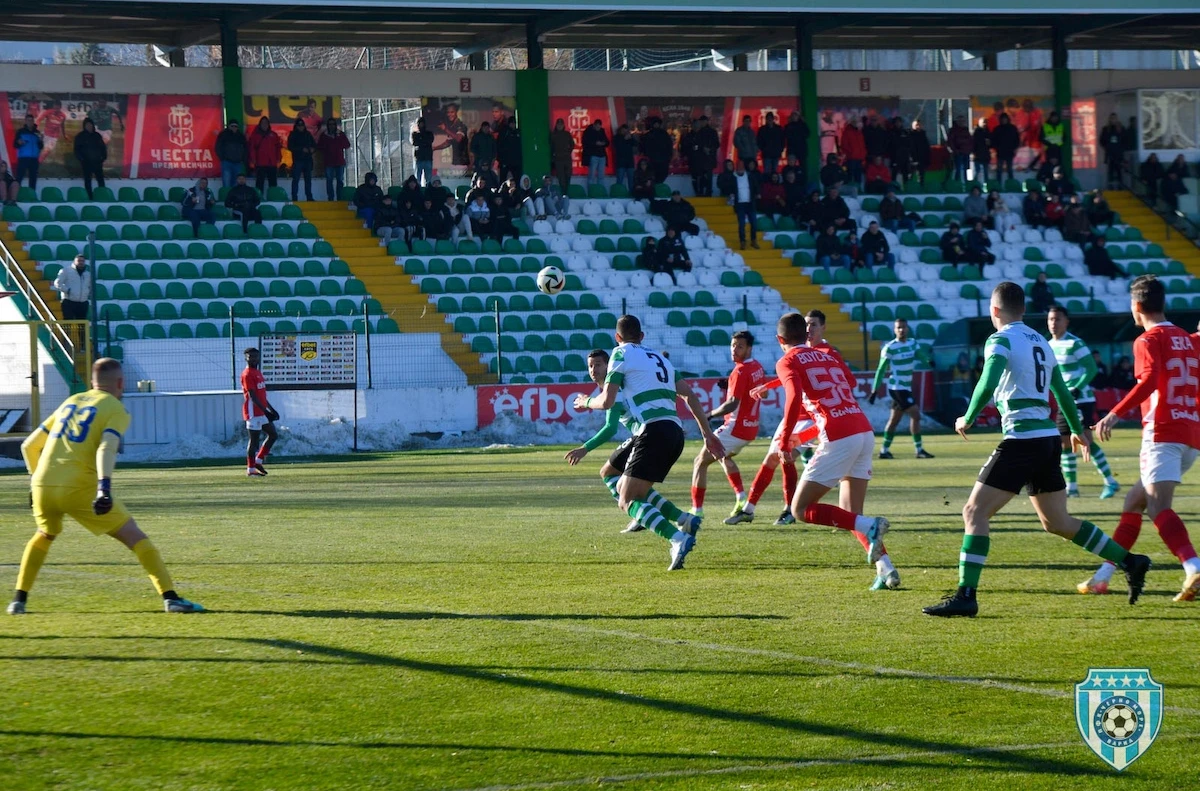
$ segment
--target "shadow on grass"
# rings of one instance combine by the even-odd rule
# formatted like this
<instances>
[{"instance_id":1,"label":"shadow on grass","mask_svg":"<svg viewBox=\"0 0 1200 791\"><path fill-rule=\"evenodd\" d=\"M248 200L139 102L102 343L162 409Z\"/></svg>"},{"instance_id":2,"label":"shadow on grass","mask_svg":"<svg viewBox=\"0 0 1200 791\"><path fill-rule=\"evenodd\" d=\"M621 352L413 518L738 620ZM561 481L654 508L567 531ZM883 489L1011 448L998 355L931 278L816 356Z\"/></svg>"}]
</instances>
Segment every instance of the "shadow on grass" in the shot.
<instances>
[{"instance_id":1,"label":"shadow on grass","mask_svg":"<svg viewBox=\"0 0 1200 791\"><path fill-rule=\"evenodd\" d=\"M559 613L464 613L429 611L380 611L324 610L267 611L257 610L223 610L224 613L239 615L281 616L305 618L418 621L429 620L529 621L590 620L638 621L667 620L788 620L787 616L778 615L649 613L645 614Z\"/></svg>"}]
</instances>

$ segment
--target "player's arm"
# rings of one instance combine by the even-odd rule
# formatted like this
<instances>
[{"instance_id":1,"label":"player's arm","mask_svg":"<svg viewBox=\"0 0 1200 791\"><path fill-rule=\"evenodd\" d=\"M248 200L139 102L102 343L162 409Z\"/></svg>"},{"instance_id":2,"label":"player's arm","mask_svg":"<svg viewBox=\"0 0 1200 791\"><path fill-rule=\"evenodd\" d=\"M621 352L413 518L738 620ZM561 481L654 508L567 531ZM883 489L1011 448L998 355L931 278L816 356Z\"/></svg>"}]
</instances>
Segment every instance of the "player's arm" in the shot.
<instances>
[{"instance_id":1,"label":"player's arm","mask_svg":"<svg viewBox=\"0 0 1200 791\"><path fill-rule=\"evenodd\" d=\"M611 409L607 410L605 423L594 435L580 446L569 451L564 457L569 465L573 466L579 463L587 454L611 440L616 433L620 424L620 418L624 410L620 404L615 404Z\"/></svg>"},{"instance_id":2,"label":"player's arm","mask_svg":"<svg viewBox=\"0 0 1200 791\"><path fill-rule=\"evenodd\" d=\"M869 403L874 404L878 392L883 382L887 370L888 362L886 349L881 350L879 362L874 377L870 394L868 398Z\"/></svg>"},{"instance_id":3,"label":"player's arm","mask_svg":"<svg viewBox=\"0 0 1200 791\"><path fill-rule=\"evenodd\" d=\"M956 421L955 430L966 440L966 431L972 427L983 409L992 400L994 393L1007 366L1007 348L997 343L990 343L982 374L973 392L966 413Z\"/></svg>"},{"instance_id":4,"label":"player's arm","mask_svg":"<svg viewBox=\"0 0 1200 791\"><path fill-rule=\"evenodd\" d=\"M1062 412L1071 434L1071 444L1076 453L1081 454L1085 462L1090 460L1089 444L1085 440L1083 436L1084 428L1081 423L1078 410L1071 389L1063 378L1060 369L1056 365L1051 372L1050 388L1057 402L1059 410Z\"/></svg>"},{"instance_id":5,"label":"player's arm","mask_svg":"<svg viewBox=\"0 0 1200 791\"><path fill-rule=\"evenodd\" d=\"M725 401L713 409L707 414L710 419L722 417L736 410L740 403L740 398L735 396L729 395ZM729 390L730 394L733 392L732 385Z\"/></svg>"},{"instance_id":6,"label":"player's arm","mask_svg":"<svg viewBox=\"0 0 1200 791\"><path fill-rule=\"evenodd\" d=\"M1083 365L1083 370L1081 374L1073 380L1067 383L1069 389L1074 397L1078 397L1079 393L1084 387L1088 386L1097 374L1098 369L1094 359L1087 347L1081 346L1076 349L1076 355L1078 355L1078 361Z\"/></svg>"},{"instance_id":7,"label":"player's arm","mask_svg":"<svg viewBox=\"0 0 1200 791\"><path fill-rule=\"evenodd\" d=\"M791 454L794 449L792 443L795 426L801 420L806 418L807 414L802 402L803 394L799 373L790 370L781 379L785 394L785 406L784 410L780 456L786 464L790 462Z\"/></svg>"},{"instance_id":8,"label":"player's arm","mask_svg":"<svg viewBox=\"0 0 1200 791\"><path fill-rule=\"evenodd\" d=\"M121 433L114 425L104 428L96 453L96 465L98 481L96 497L93 503L93 510L96 515L103 515L111 511L113 504L111 493L111 478L115 465L121 439Z\"/></svg>"},{"instance_id":9,"label":"player's arm","mask_svg":"<svg viewBox=\"0 0 1200 791\"><path fill-rule=\"evenodd\" d=\"M21 450L27 471L32 475L36 469L50 433L49 424L53 419L52 415L36 429L22 442Z\"/></svg>"},{"instance_id":10,"label":"player's arm","mask_svg":"<svg viewBox=\"0 0 1200 791\"><path fill-rule=\"evenodd\" d=\"M618 372L618 377L615 379L611 371L603 386L599 396L586 396L582 394L577 395L573 406L579 410L607 410L612 408L616 402L620 386L623 382L623 375Z\"/></svg>"},{"instance_id":11,"label":"player's arm","mask_svg":"<svg viewBox=\"0 0 1200 791\"><path fill-rule=\"evenodd\" d=\"M1137 340L1134 346L1136 385L1111 410L1106 416L1096 423L1094 429L1102 441L1107 441L1111 436L1112 431L1119 419L1120 415L1135 407L1139 406L1155 392L1157 385L1154 373L1162 362L1158 359L1157 350L1143 337Z\"/></svg>"},{"instance_id":12,"label":"player's arm","mask_svg":"<svg viewBox=\"0 0 1200 791\"><path fill-rule=\"evenodd\" d=\"M726 455L723 445L713 432L709 424L708 419L701 403L689 384L681 377L677 377L675 384L677 396L684 399L688 406L702 433L706 450L716 459L722 459Z\"/></svg>"}]
</instances>

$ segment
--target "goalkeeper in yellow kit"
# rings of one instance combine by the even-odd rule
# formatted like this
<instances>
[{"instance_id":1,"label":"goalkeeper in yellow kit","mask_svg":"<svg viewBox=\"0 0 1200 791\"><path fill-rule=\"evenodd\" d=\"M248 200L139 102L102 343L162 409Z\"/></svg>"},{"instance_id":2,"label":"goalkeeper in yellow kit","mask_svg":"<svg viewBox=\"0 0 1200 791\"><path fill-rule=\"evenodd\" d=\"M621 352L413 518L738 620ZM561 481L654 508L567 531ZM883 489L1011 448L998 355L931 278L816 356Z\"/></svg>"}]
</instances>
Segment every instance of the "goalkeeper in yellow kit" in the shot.
<instances>
[{"instance_id":1,"label":"goalkeeper in yellow kit","mask_svg":"<svg viewBox=\"0 0 1200 791\"><path fill-rule=\"evenodd\" d=\"M130 424L130 417L120 401L125 386L120 362L107 357L96 361L92 371L92 390L71 396L21 444L26 467L32 475L32 506L38 531L25 547L13 600L6 611L11 615L24 614L28 596L53 540L61 532L64 515L68 515L97 535L110 535L132 550L162 596L166 612L203 612L203 606L179 597L158 551L119 501L112 497L111 478L121 437Z\"/></svg>"}]
</instances>

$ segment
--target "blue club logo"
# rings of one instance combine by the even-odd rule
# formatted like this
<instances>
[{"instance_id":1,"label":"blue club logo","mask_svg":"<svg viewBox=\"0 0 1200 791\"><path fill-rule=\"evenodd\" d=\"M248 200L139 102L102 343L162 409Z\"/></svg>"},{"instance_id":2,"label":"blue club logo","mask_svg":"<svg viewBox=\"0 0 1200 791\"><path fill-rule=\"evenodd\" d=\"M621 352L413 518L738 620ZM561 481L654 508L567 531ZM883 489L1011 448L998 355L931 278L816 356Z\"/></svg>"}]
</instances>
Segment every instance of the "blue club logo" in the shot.
<instances>
[{"instance_id":1,"label":"blue club logo","mask_svg":"<svg viewBox=\"0 0 1200 791\"><path fill-rule=\"evenodd\" d=\"M1147 750L1158 735L1161 726L1163 706L1163 687L1152 679L1148 669L1090 669L1087 678L1075 686L1076 719L1079 730L1086 744L1104 761L1120 772Z\"/></svg>"}]
</instances>

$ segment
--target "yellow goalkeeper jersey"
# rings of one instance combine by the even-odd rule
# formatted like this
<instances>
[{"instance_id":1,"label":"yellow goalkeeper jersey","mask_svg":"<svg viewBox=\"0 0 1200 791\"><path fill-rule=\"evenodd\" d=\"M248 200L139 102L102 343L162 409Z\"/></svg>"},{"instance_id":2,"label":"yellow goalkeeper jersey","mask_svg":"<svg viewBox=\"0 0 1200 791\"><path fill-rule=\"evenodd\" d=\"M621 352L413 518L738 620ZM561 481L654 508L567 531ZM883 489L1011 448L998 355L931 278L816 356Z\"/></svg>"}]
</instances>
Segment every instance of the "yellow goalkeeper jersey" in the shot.
<instances>
[{"instance_id":1,"label":"yellow goalkeeper jersey","mask_svg":"<svg viewBox=\"0 0 1200 791\"><path fill-rule=\"evenodd\" d=\"M128 429L131 418L119 399L103 391L94 389L68 397L54 413L43 422L40 429L48 435L31 482L36 486L76 488L95 485L97 480L97 451L105 433L110 433L120 439Z\"/></svg>"}]
</instances>

